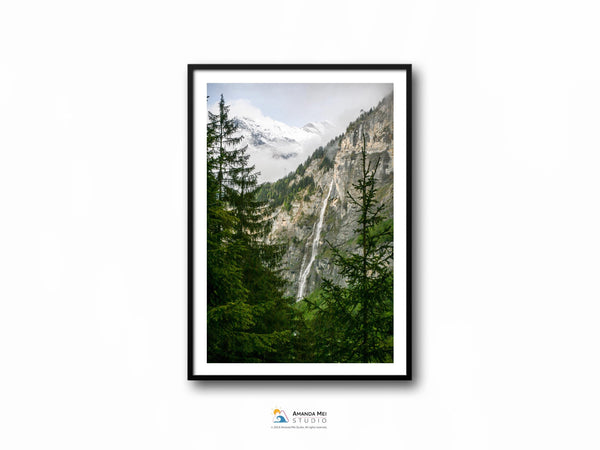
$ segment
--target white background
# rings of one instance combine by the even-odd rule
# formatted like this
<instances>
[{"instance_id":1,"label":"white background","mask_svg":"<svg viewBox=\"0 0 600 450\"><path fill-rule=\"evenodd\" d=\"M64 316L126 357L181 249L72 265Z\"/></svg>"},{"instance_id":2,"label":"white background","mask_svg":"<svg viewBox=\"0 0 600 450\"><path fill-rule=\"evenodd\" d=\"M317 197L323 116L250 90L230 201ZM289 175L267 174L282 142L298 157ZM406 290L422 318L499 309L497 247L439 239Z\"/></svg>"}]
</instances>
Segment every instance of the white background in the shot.
<instances>
[{"instance_id":1,"label":"white background","mask_svg":"<svg viewBox=\"0 0 600 450\"><path fill-rule=\"evenodd\" d=\"M600 132L600 76L598 11L592 2L361 1L288 3L279 1L213 2L58 2L2 2L0 15L0 447L8 449L325 448L478 449L598 449L600 306ZM186 247L185 230L186 64L191 62L414 63L417 222L416 227L416 380L411 383L195 383L185 381L186 337ZM272 408L328 410L329 430L270 430Z\"/></svg>"}]
</instances>

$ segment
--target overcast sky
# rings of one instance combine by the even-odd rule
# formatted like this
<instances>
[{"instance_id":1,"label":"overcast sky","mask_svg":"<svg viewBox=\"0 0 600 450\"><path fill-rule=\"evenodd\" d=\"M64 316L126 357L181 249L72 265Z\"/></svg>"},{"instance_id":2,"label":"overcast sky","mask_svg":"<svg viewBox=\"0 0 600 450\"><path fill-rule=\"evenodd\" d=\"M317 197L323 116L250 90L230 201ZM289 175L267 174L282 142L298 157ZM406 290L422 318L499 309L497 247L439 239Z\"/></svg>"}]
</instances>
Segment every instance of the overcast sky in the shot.
<instances>
[{"instance_id":1,"label":"overcast sky","mask_svg":"<svg viewBox=\"0 0 600 450\"><path fill-rule=\"evenodd\" d=\"M218 102L222 93L226 103L243 100L248 104L260 110L263 115L290 125L301 127L307 123L314 121L318 122L328 120L340 129L345 128L348 123L356 118L361 109L367 110L375 105L386 95L392 91L392 84L358 84L340 83L332 84L320 83L304 84L282 83L275 84L263 83L244 84L240 83L219 84L211 83L208 87L209 105Z\"/></svg>"}]
</instances>

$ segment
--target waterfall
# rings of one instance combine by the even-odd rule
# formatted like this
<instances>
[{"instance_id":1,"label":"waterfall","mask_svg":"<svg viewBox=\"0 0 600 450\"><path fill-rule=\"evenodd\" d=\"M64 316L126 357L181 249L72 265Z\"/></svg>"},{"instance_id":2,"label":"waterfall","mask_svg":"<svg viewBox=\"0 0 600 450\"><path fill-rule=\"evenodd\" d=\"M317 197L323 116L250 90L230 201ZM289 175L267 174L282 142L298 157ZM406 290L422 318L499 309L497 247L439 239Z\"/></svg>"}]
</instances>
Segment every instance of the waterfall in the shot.
<instances>
[{"instance_id":1,"label":"waterfall","mask_svg":"<svg viewBox=\"0 0 600 450\"><path fill-rule=\"evenodd\" d=\"M325 212L329 198L331 194L333 188L334 180L332 179L327 196L325 197L315 232L313 241L312 245L311 256L299 279L299 286L297 298L297 301L301 300L304 294L306 283L310 270L315 259L317 248L319 244L320 236Z\"/></svg>"}]
</instances>

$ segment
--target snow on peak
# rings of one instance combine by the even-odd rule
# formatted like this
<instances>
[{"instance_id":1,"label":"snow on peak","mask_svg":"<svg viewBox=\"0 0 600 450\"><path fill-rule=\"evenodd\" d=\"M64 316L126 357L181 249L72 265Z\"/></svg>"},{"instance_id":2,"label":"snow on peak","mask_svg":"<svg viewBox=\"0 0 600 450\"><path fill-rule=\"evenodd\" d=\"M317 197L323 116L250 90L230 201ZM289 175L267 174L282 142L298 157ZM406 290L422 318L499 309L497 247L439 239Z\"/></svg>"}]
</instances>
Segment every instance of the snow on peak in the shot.
<instances>
[{"instance_id":1,"label":"snow on peak","mask_svg":"<svg viewBox=\"0 0 600 450\"><path fill-rule=\"evenodd\" d=\"M248 152L250 156L250 161L260 173L258 182L274 181L286 175L297 168L315 149L329 141L336 133L336 128L330 121L318 122L310 122L302 127L291 126L264 115L261 111L246 100L236 100L231 102L229 115L236 120L239 133L243 138L243 145L248 145ZM211 112L215 112L211 107Z\"/></svg>"}]
</instances>

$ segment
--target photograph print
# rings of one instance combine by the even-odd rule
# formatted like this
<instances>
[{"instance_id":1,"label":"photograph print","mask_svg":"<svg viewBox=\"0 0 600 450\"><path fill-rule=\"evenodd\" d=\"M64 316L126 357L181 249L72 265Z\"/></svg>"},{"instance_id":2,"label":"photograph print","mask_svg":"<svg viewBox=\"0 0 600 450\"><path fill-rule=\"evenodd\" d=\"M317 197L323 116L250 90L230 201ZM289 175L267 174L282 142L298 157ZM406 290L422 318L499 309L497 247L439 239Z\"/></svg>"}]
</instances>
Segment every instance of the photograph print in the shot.
<instances>
[{"instance_id":1,"label":"photograph print","mask_svg":"<svg viewBox=\"0 0 600 450\"><path fill-rule=\"evenodd\" d=\"M410 266L410 160L410 66L226 66L189 65L188 72L188 145L188 379L411 379Z\"/></svg>"}]
</instances>

